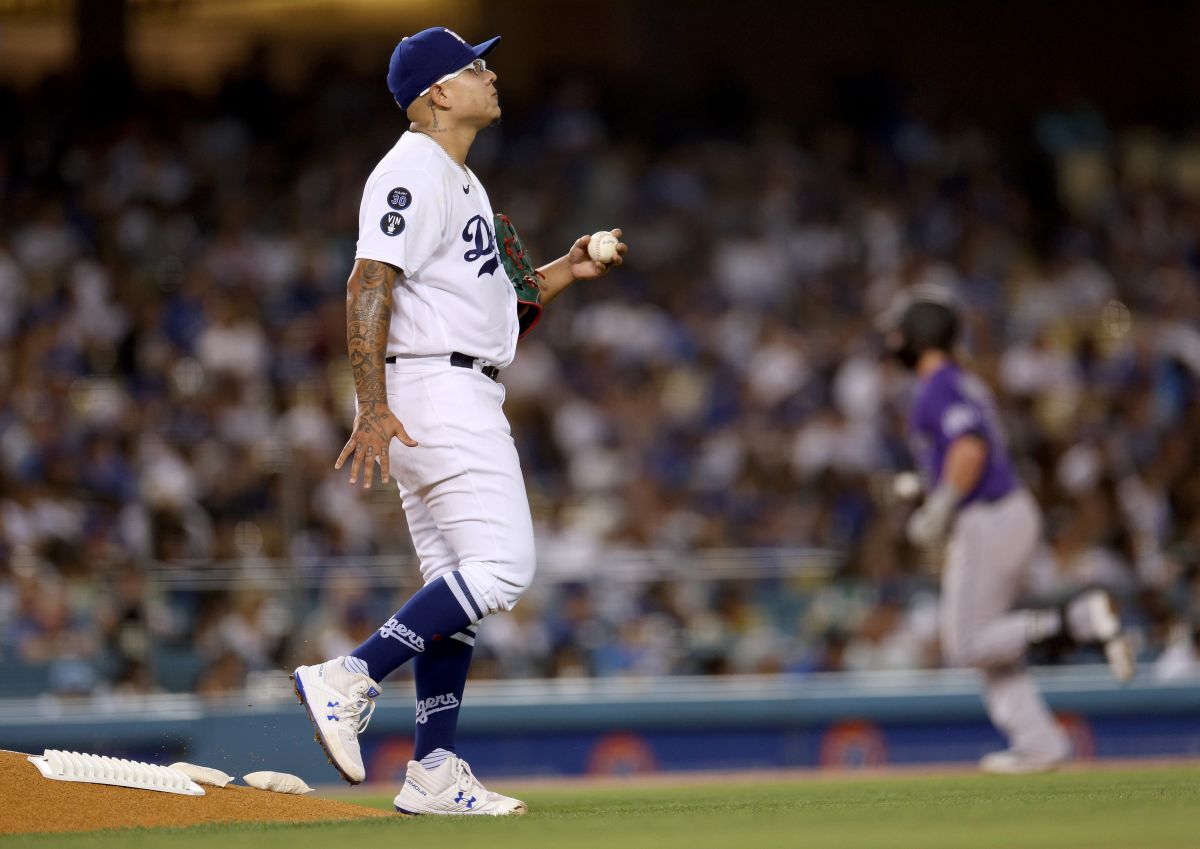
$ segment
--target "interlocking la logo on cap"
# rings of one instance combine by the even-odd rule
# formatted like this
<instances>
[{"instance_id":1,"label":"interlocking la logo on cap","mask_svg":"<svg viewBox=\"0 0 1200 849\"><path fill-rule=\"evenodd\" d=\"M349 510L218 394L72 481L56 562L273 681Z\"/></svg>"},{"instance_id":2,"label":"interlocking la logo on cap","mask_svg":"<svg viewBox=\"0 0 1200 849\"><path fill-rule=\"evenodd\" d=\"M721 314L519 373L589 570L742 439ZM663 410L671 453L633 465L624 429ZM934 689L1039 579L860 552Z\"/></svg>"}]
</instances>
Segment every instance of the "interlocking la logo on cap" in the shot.
<instances>
[{"instance_id":1,"label":"interlocking la logo on cap","mask_svg":"<svg viewBox=\"0 0 1200 849\"><path fill-rule=\"evenodd\" d=\"M400 107L406 110L416 98L441 77L466 68L475 60L486 56L500 40L498 36L476 45L472 45L455 32L445 27L433 27L405 38L396 45L390 60L387 81L389 90Z\"/></svg>"}]
</instances>

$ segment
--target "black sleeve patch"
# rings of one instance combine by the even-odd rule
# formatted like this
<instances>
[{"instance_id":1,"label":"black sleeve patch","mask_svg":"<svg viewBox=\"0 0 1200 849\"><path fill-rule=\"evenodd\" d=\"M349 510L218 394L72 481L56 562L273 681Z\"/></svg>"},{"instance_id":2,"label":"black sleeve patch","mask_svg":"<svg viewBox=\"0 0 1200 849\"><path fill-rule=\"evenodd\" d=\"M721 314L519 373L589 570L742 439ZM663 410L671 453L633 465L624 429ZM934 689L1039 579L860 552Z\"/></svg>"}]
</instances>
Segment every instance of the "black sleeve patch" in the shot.
<instances>
[{"instance_id":1,"label":"black sleeve patch","mask_svg":"<svg viewBox=\"0 0 1200 849\"><path fill-rule=\"evenodd\" d=\"M383 233L389 237L398 235L405 229L405 221L403 216L396 212L389 212L383 216L380 222L380 228Z\"/></svg>"},{"instance_id":2,"label":"black sleeve patch","mask_svg":"<svg viewBox=\"0 0 1200 849\"><path fill-rule=\"evenodd\" d=\"M412 194L407 188L401 187L396 187L389 192L387 198L387 202L390 207L395 210L402 211L408 208L412 202Z\"/></svg>"}]
</instances>

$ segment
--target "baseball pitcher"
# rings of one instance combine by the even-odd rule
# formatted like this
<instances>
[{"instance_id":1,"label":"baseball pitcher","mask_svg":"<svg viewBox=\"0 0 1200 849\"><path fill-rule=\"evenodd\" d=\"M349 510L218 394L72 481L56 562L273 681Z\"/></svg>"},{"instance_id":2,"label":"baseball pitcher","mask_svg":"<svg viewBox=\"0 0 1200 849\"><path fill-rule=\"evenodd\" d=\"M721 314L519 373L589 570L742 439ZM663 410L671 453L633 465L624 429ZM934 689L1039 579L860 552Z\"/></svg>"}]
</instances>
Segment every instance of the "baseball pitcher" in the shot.
<instances>
[{"instance_id":1,"label":"baseball pitcher","mask_svg":"<svg viewBox=\"0 0 1200 849\"><path fill-rule=\"evenodd\" d=\"M367 727L383 678L412 660L416 688L415 751L395 807L407 814L501 815L525 813L525 803L485 789L455 750L455 732L478 622L488 615L511 609L529 586L535 571L534 537L528 501L514 443L502 406L506 394L497 374L513 360L519 336L533 326L542 308L576 280L597 278L621 261L627 247L621 242L607 263L588 257L589 236L579 237L564 256L535 271L507 218L494 215L486 190L465 162L477 133L500 119L496 74L485 62L500 38L472 45L447 28L430 28L400 41L392 55L387 78L389 89L411 125L368 177L361 203L356 261L347 283L347 340L358 399L353 431L335 465L351 461L349 481L370 487L376 463L384 483L396 480L425 586L350 655L293 671L295 690L330 761L351 785L366 777L357 736Z\"/></svg>"}]
</instances>

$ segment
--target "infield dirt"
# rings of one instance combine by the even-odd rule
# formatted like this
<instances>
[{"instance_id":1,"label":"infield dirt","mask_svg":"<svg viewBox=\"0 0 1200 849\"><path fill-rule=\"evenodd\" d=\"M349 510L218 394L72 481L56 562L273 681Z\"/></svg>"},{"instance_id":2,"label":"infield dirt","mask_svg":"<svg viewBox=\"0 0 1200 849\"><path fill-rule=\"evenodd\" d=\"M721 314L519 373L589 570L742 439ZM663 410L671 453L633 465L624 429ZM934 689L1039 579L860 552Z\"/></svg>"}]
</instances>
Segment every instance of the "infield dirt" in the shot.
<instances>
[{"instance_id":1,"label":"infield dirt","mask_svg":"<svg viewBox=\"0 0 1200 849\"><path fill-rule=\"evenodd\" d=\"M202 824L245 822L302 822L348 820L397 816L386 811L338 801L269 792L231 784L222 789L205 785L205 796L198 797L104 785L49 780L43 777L25 754L0 750L0 834L55 833L143 827L184 827Z\"/></svg>"}]
</instances>

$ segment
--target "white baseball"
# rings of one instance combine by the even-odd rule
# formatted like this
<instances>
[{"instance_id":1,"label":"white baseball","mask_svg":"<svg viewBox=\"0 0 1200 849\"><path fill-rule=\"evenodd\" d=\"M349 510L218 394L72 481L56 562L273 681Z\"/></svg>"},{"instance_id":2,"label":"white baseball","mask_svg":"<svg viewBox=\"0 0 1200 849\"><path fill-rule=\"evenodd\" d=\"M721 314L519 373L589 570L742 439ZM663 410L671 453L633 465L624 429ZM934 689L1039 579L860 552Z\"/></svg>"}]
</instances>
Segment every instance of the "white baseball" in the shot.
<instances>
[{"instance_id":1,"label":"white baseball","mask_svg":"<svg viewBox=\"0 0 1200 849\"><path fill-rule=\"evenodd\" d=\"M616 253L618 242L617 238L611 231L599 231L591 235L587 248L589 256L595 261L607 264L611 262Z\"/></svg>"}]
</instances>

